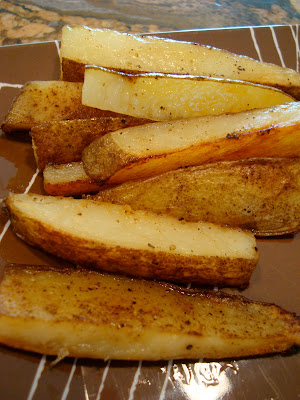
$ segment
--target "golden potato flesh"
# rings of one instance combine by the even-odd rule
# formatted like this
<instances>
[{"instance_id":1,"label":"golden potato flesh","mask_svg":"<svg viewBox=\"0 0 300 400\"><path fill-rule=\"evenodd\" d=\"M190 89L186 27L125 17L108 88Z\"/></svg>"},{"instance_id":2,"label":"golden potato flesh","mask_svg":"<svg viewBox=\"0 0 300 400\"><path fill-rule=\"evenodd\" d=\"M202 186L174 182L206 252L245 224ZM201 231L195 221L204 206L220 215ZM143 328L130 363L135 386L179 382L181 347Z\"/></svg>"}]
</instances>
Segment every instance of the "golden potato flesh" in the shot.
<instances>
[{"instance_id":1,"label":"golden potato flesh","mask_svg":"<svg viewBox=\"0 0 300 400\"><path fill-rule=\"evenodd\" d=\"M87 106L129 115L141 118L148 118L154 120L168 120L201 116L240 112L257 108L263 108L294 101L292 97L274 88L240 81L227 80L216 78L185 75L165 74L152 73L135 75L122 73L112 70L94 67L88 67L85 71L85 75L82 93L82 103Z\"/></svg>"},{"instance_id":2,"label":"golden potato flesh","mask_svg":"<svg viewBox=\"0 0 300 400\"><path fill-rule=\"evenodd\" d=\"M124 71L155 72L209 76L247 81L277 87L298 98L300 94L300 74L293 70L270 64L257 61L248 57L238 55L212 47L192 43L154 37L128 34L105 29L93 29L82 26L73 27L65 26L62 31L61 56L62 79L70 81L83 81L85 65L95 65Z\"/></svg>"},{"instance_id":3,"label":"golden potato flesh","mask_svg":"<svg viewBox=\"0 0 300 400\"><path fill-rule=\"evenodd\" d=\"M146 211L134 211L128 206L117 205L88 200L28 194L13 194L8 197L6 204L14 230L19 237L31 244L74 263L85 266L99 268L106 271L126 274L134 276L182 282L193 282L220 286L225 285L246 286L258 260L256 241L252 233L208 223L195 223L182 221L170 216L162 216Z\"/></svg>"},{"instance_id":4,"label":"golden potato flesh","mask_svg":"<svg viewBox=\"0 0 300 400\"><path fill-rule=\"evenodd\" d=\"M254 110L230 115L212 116L153 123L124 129L109 133L103 137L92 142L83 152L82 158L86 173L98 183L117 184L133 179L146 178L183 167L203 164L209 162L244 159L254 157L300 157L300 102L275 106L270 108Z\"/></svg>"},{"instance_id":5,"label":"golden potato flesh","mask_svg":"<svg viewBox=\"0 0 300 400\"><path fill-rule=\"evenodd\" d=\"M231 296L221 292L186 289L165 283L127 278L80 269L14 265L6 268L0 287L0 342L6 345L30 351L59 356L85 357L107 359L144 360L212 358L234 358L285 351L295 344L300 344L300 329L299 322L295 316L273 305L251 301L239 296Z\"/></svg>"},{"instance_id":6,"label":"golden potato flesh","mask_svg":"<svg viewBox=\"0 0 300 400\"><path fill-rule=\"evenodd\" d=\"M280 235L300 231L300 159L286 159L250 159L246 160L211 163L195 167L183 168L143 180L130 181L114 187L102 190L96 195L90 197L91 199L120 204L128 204L134 209L143 209L170 215L190 221L205 221L230 225L253 230L257 236Z\"/></svg>"}]
</instances>

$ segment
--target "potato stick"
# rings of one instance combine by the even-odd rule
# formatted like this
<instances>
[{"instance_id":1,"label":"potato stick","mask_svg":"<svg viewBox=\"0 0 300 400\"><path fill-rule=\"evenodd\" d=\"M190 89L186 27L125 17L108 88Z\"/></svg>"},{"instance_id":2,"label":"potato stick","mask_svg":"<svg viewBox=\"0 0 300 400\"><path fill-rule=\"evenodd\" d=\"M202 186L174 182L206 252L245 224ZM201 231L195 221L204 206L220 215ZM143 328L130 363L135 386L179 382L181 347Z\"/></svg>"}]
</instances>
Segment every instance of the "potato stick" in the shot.
<instances>
[{"instance_id":1,"label":"potato stick","mask_svg":"<svg viewBox=\"0 0 300 400\"><path fill-rule=\"evenodd\" d=\"M82 105L81 101L82 87L82 83L57 81L32 81L24 85L14 100L2 126L2 130L7 133L15 131L28 131L34 126L39 125L48 121L57 121L71 119L86 119L107 116L105 117L120 116L114 113L93 108Z\"/></svg>"},{"instance_id":2,"label":"potato stick","mask_svg":"<svg viewBox=\"0 0 300 400\"><path fill-rule=\"evenodd\" d=\"M86 172L96 183L117 184L130 180L149 177L182 167L198 165L216 161L245 159L255 157L300 157L300 102L281 105L259 110L253 110L236 114L195 118L184 120L166 121L128 128L109 133L102 138L97 139L84 150L82 158Z\"/></svg>"},{"instance_id":3,"label":"potato stick","mask_svg":"<svg viewBox=\"0 0 300 400\"><path fill-rule=\"evenodd\" d=\"M209 76L219 77L227 79L237 79L277 87L298 98L300 94L300 74L293 70L272 64L260 62L248 57L237 55L217 48L186 42L149 36L133 35L105 29L93 29L82 26L73 27L65 26L62 31L61 54L61 65L62 79L72 81L83 81L85 65L95 65L124 71L155 72Z\"/></svg>"},{"instance_id":4,"label":"potato stick","mask_svg":"<svg viewBox=\"0 0 300 400\"><path fill-rule=\"evenodd\" d=\"M46 166L43 173L43 178L44 188L47 194L51 195L60 196L70 196L81 197L81 195L88 193L96 193L100 190L100 186L96 183L92 181L90 177L86 174L83 167L82 162L73 162L68 164L48 165Z\"/></svg>"},{"instance_id":5,"label":"potato stick","mask_svg":"<svg viewBox=\"0 0 300 400\"><path fill-rule=\"evenodd\" d=\"M188 75L160 74L155 73L134 75L96 67L87 67L85 71L85 77L82 92L82 103L88 106L141 118L147 118L158 121L231 113L235 113L252 109L263 108L294 101L292 97L274 88L240 81Z\"/></svg>"},{"instance_id":6,"label":"potato stick","mask_svg":"<svg viewBox=\"0 0 300 400\"><path fill-rule=\"evenodd\" d=\"M258 236L281 235L300 231L300 158L294 159L270 159L260 158L244 160L211 163L195 167L183 168L143 180L130 181L114 187L102 190L96 195L88 197L94 200L130 205L134 210L143 209L169 215L189 221L205 221L230 225L252 230Z\"/></svg>"},{"instance_id":7,"label":"potato stick","mask_svg":"<svg viewBox=\"0 0 300 400\"><path fill-rule=\"evenodd\" d=\"M300 344L300 326L296 316L274 305L251 301L241 296L233 296L221 292L187 289L166 283L121 277L81 269L44 267L40 266L15 265L6 268L0 287L0 342L12 347L60 357L64 356L132 360L192 359L207 358L216 359L241 357L286 351L294 344Z\"/></svg>"},{"instance_id":8,"label":"potato stick","mask_svg":"<svg viewBox=\"0 0 300 400\"><path fill-rule=\"evenodd\" d=\"M162 216L146 211L134 211L128 206L117 205L87 200L30 194L22 195L13 194L8 197L6 203L14 230L19 237L31 244L76 264L101 269L105 271L127 274L133 276L183 282L194 282L199 284L241 286L247 285L258 260L256 241L252 233L213 224L185 222L169 216Z\"/></svg>"},{"instance_id":9,"label":"potato stick","mask_svg":"<svg viewBox=\"0 0 300 400\"><path fill-rule=\"evenodd\" d=\"M103 117L87 119L79 119L63 121L56 121L46 122L31 129L30 134L32 138L32 143L38 168L43 171L47 164L63 164L81 160L82 152L86 146L97 138L101 137L105 134L122 128L151 122L152 121L126 116L120 117Z\"/></svg>"}]
</instances>

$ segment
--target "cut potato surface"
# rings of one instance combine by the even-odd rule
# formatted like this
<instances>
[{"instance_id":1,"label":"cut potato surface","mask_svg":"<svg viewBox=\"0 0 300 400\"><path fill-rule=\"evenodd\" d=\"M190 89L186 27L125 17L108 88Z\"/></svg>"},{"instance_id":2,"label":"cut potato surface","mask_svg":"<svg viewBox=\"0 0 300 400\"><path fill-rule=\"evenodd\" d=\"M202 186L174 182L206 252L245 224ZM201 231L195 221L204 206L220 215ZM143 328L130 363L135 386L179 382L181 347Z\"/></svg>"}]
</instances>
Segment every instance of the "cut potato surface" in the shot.
<instances>
[{"instance_id":1,"label":"cut potato surface","mask_svg":"<svg viewBox=\"0 0 300 400\"><path fill-rule=\"evenodd\" d=\"M86 193L96 193L100 190L100 186L96 183L85 173L82 162L73 162L68 164L48 165L46 166L43 173L43 180L44 188L47 194L51 195L60 196L80 196Z\"/></svg>"},{"instance_id":2,"label":"cut potato surface","mask_svg":"<svg viewBox=\"0 0 300 400\"><path fill-rule=\"evenodd\" d=\"M60 268L15 265L6 268L0 287L0 342L5 345L49 355L131 360L155 360L189 358L234 358L285 351L295 344L300 344L300 326L296 317L274 305L251 301L239 296L231 296L221 292L186 289L165 283L134 279L99 273L82 269Z\"/></svg>"},{"instance_id":3,"label":"cut potato surface","mask_svg":"<svg viewBox=\"0 0 300 400\"><path fill-rule=\"evenodd\" d=\"M130 181L114 187L102 190L96 195L90 197L91 199L118 204L128 204L134 209L143 209L175 216L190 221L205 221L230 225L253 230L257 236L280 235L300 231L300 159L286 159L253 159L238 161L227 161L207 164L195 167L183 168L143 180Z\"/></svg>"},{"instance_id":4,"label":"cut potato surface","mask_svg":"<svg viewBox=\"0 0 300 400\"><path fill-rule=\"evenodd\" d=\"M252 233L207 223L195 223L182 221L169 216L162 216L146 211L134 211L128 206L117 205L87 200L27 194L23 195L11 194L6 201L13 228L19 237L29 243L77 264L98 268L111 272L116 272L135 276L182 282L192 282L216 285L247 285L258 260L258 255L255 238Z\"/></svg>"},{"instance_id":5,"label":"cut potato surface","mask_svg":"<svg viewBox=\"0 0 300 400\"><path fill-rule=\"evenodd\" d=\"M85 71L85 75L82 93L82 103L87 106L143 118L147 118L158 121L201 116L240 112L257 108L263 108L294 101L292 97L274 88L238 81L187 75L161 74L154 73L150 74L134 75L96 67L88 67Z\"/></svg>"},{"instance_id":6,"label":"cut potato surface","mask_svg":"<svg viewBox=\"0 0 300 400\"><path fill-rule=\"evenodd\" d=\"M83 81L85 65L95 65L124 71L155 72L209 76L247 81L277 87L297 98L300 94L300 74L293 70L270 64L257 61L248 57L238 55L212 47L192 43L154 37L128 34L105 29L93 29L82 26L73 27L65 26L62 31L61 56L62 79L70 81Z\"/></svg>"},{"instance_id":7,"label":"cut potato surface","mask_svg":"<svg viewBox=\"0 0 300 400\"><path fill-rule=\"evenodd\" d=\"M94 180L99 183L116 184L129 180L154 176L164 172L182 167L197 165L215 161L244 159L254 157L300 157L300 103L296 102L259 110L253 110L231 115L214 116L153 123L124 129L109 133L102 138L97 139L84 150L82 159L86 173Z\"/></svg>"}]
</instances>

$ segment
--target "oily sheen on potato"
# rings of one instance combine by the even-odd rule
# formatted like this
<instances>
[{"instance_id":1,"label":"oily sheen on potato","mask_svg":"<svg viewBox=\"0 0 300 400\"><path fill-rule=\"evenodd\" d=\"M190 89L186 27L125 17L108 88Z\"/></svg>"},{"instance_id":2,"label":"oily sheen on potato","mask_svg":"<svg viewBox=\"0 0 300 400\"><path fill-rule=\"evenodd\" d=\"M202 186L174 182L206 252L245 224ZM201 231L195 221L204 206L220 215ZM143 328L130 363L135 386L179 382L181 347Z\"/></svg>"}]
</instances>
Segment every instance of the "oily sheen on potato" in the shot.
<instances>
[{"instance_id":1,"label":"oily sheen on potato","mask_svg":"<svg viewBox=\"0 0 300 400\"><path fill-rule=\"evenodd\" d=\"M31 244L76 264L102 269L106 271L127 274L133 276L166 280L178 282L193 282L201 284L243 286L247 285L258 260L256 241L252 233L217 225L201 222L195 223L183 221L170 216L164 216L145 211L134 211L128 206L97 202L89 200L27 194L12 194L6 199L6 204L14 231L22 239Z\"/></svg>"},{"instance_id":2,"label":"oily sheen on potato","mask_svg":"<svg viewBox=\"0 0 300 400\"><path fill-rule=\"evenodd\" d=\"M91 199L120 204L128 204L134 209L143 209L175 216L190 221L205 221L230 225L254 231L257 236L280 235L300 231L300 159L276 158L272 159L260 158L243 160L218 162L171 171L143 180L130 181L114 187L102 190L96 195L90 197Z\"/></svg>"},{"instance_id":3,"label":"oily sheen on potato","mask_svg":"<svg viewBox=\"0 0 300 400\"><path fill-rule=\"evenodd\" d=\"M41 266L14 265L6 268L0 287L0 343L25 350L62 357L66 356L129 360L147 360L213 358L234 358L285 351L295 344L300 344L300 324L295 316L274 305L251 301L239 296L231 296L222 292L187 289L166 283L110 275L84 269L60 268Z\"/></svg>"},{"instance_id":4,"label":"oily sheen on potato","mask_svg":"<svg viewBox=\"0 0 300 400\"><path fill-rule=\"evenodd\" d=\"M94 141L84 150L82 158L86 173L98 183L117 184L133 179L146 178L183 167L203 164L216 161L244 159L254 157L300 157L300 102L295 102L276 106L264 109L254 110L230 115L212 116L170 121L157 122L140 126L127 128L110 133L101 138Z\"/></svg>"},{"instance_id":5,"label":"oily sheen on potato","mask_svg":"<svg viewBox=\"0 0 300 400\"><path fill-rule=\"evenodd\" d=\"M148 118L157 121L211 115L218 115L228 113L234 113L259 108L263 108L294 101L292 97L274 88L240 81L226 80L218 78L186 75L153 73L133 75L97 67L86 67L82 94L82 103L87 106L129 115L141 118Z\"/></svg>"},{"instance_id":6,"label":"oily sheen on potato","mask_svg":"<svg viewBox=\"0 0 300 400\"><path fill-rule=\"evenodd\" d=\"M65 26L62 31L61 52L61 67L62 79L68 81L83 81L85 65L95 65L125 71L156 72L180 74L187 74L218 77L229 79L237 79L277 87L297 98L299 98L300 74L293 70L270 64L257 61L248 57L238 55L212 47L198 44L148 36L135 35L104 29L93 29L82 26Z\"/></svg>"}]
</instances>

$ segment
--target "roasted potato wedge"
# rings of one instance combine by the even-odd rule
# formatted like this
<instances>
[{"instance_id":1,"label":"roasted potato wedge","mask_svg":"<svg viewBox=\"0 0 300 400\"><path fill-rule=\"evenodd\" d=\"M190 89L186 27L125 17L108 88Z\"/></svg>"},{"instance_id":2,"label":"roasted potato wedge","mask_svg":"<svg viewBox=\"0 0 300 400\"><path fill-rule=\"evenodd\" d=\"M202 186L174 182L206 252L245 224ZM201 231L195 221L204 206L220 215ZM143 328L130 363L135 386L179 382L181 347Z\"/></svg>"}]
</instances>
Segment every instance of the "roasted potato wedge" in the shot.
<instances>
[{"instance_id":1,"label":"roasted potato wedge","mask_svg":"<svg viewBox=\"0 0 300 400\"><path fill-rule=\"evenodd\" d=\"M29 131L34 125L39 125L47 121L56 121L70 119L84 119L107 116L120 116L114 113L93 108L82 105L81 101L82 91L82 83L57 81L32 81L24 85L14 100L2 126L2 130L7 133L15 131Z\"/></svg>"},{"instance_id":2,"label":"roasted potato wedge","mask_svg":"<svg viewBox=\"0 0 300 400\"><path fill-rule=\"evenodd\" d=\"M214 116L163 122L158 122L141 126L132 127L109 133L103 137L92 142L83 152L82 158L86 172L96 183L117 184L130 180L149 177L182 167L197 165L216 161L244 159L254 157L300 157L300 102L281 105L259 110L255 110L229 115Z\"/></svg>"},{"instance_id":3,"label":"roasted potato wedge","mask_svg":"<svg viewBox=\"0 0 300 400\"><path fill-rule=\"evenodd\" d=\"M212 358L234 358L285 351L295 344L300 344L300 323L294 315L274 305L247 300L241 296L233 296L221 292L186 289L166 283L132 279L80 269L15 265L6 268L0 287L0 342L5 345L49 355L131 360L144 360Z\"/></svg>"},{"instance_id":4,"label":"roasted potato wedge","mask_svg":"<svg viewBox=\"0 0 300 400\"><path fill-rule=\"evenodd\" d=\"M72 81L83 81L85 65L95 65L124 71L155 72L209 76L242 80L277 87L297 98L300 94L300 74L293 70L262 62L215 48L192 43L154 37L128 34L105 29L93 29L82 26L65 26L62 31L61 52L61 76L63 80Z\"/></svg>"},{"instance_id":5,"label":"roasted potato wedge","mask_svg":"<svg viewBox=\"0 0 300 400\"><path fill-rule=\"evenodd\" d=\"M300 228L300 158L296 159L254 159L213 163L195 167L183 168L143 180L130 181L115 187L100 191L97 195L90 196L91 199L118 204L129 204L134 210L143 209L170 215L190 221L205 221L230 225L253 230L257 236L279 235L297 232Z\"/></svg>"},{"instance_id":6,"label":"roasted potato wedge","mask_svg":"<svg viewBox=\"0 0 300 400\"><path fill-rule=\"evenodd\" d=\"M87 106L129 115L141 118L146 118L158 121L212 115L218 115L228 113L234 113L259 108L263 108L294 101L292 97L277 89L247 82L228 80L217 78L186 75L164 74L153 73L133 75L98 67L91 66L86 68L82 94L82 103Z\"/></svg>"},{"instance_id":7,"label":"roasted potato wedge","mask_svg":"<svg viewBox=\"0 0 300 400\"><path fill-rule=\"evenodd\" d=\"M162 216L146 211L134 211L128 206L116 205L88 200L27 194L12 194L7 198L6 203L14 231L23 240L48 252L80 265L98 268L106 271L126 274L134 276L182 282L194 282L199 284L245 286L248 282L259 258L253 233L207 223L196 223L181 221L171 216Z\"/></svg>"},{"instance_id":8,"label":"roasted potato wedge","mask_svg":"<svg viewBox=\"0 0 300 400\"><path fill-rule=\"evenodd\" d=\"M46 166L43 173L43 183L46 193L50 195L61 196L72 196L77 197L86 194L96 193L100 190L100 186L96 183L85 173L82 162L73 162L68 164L48 165Z\"/></svg>"},{"instance_id":9,"label":"roasted potato wedge","mask_svg":"<svg viewBox=\"0 0 300 400\"><path fill-rule=\"evenodd\" d=\"M46 122L31 129L30 133L32 137L32 143L38 168L43 171L47 164L63 164L81 160L82 152L85 147L97 138L101 137L105 134L129 126L134 126L145 123L150 123L150 120L136 118L128 116L120 117L105 117L86 119L79 119L63 121L56 121Z\"/></svg>"}]
</instances>

